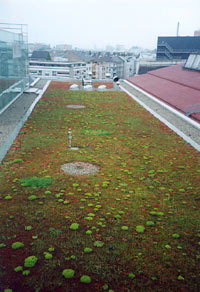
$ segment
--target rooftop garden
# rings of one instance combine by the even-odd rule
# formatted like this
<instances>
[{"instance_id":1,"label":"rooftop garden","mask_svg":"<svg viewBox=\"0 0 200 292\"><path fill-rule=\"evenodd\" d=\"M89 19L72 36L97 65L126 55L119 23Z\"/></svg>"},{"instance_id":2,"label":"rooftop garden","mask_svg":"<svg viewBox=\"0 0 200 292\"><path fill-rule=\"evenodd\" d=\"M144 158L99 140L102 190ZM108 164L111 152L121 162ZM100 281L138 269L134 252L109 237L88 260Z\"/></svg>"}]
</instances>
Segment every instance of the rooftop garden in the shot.
<instances>
[{"instance_id":1,"label":"rooftop garden","mask_svg":"<svg viewBox=\"0 0 200 292\"><path fill-rule=\"evenodd\" d=\"M197 292L200 281L199 269L200 251L200 215L199 211L200 197L200 184L199 153L125 94L117 91L102 92L68 91L64 83L51 83L50 87L39 102L9 151L0 168L0 205L1 209L0 218L1 222L0 233L0 291L12 292L92 292L96 291L123 292L143 291L154 292ZM85 162L97 167L98 171L92 174L79 174ZM69 163L77 166L77 174L70 174L63 171L63 166ZM72 128L72 146L80 149L74 150L69 148L68 128ZM66 106L83 104L85 108L70 108Z\"/></svg>"}]
</instances>

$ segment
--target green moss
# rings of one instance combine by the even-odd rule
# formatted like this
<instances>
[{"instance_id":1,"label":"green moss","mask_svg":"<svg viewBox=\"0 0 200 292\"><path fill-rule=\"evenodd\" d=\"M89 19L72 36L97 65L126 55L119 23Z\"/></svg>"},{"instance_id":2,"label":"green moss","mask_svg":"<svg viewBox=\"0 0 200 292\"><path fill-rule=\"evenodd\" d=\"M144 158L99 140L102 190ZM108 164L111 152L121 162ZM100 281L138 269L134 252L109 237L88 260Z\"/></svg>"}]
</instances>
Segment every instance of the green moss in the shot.
<instances>
[{"instance_id":1,"label":"green moss","mask_svg":"<svg viewBox=\"0 0 200 292\"><path fill-rule=\"evenodd\" d=\"M74 277L75 271L72 269L67 269L63 270L62 274L66 279L70 279Z\"/></svg>"},{"instance_id":2,"label":"green moss","mask_svg":"<svg viewBox=\"0 0 200 292\"><path fill-rule=\"evenodd\" d=\"M185 189L179 189L179 192L185 192Z\"/></svg>"},{"instance_id":3,"label":"green moss","mask_svg":"<svg viewBox=\"0 0 200 292\"><path fill-rule=\"evenodd\" d=\"M86 283L87 284L91 283L91 278L89 276L85 275L83 275L80 279L81 284L82 283Z\"/></svg>"},{"instance_id":4,"label":"green moss","mask_svg":"<svg viewBox=\"0 0 200 292\"><path fill-rule=\"evenodd\" d=\"M117 215L114 216L114 218L119 219L121 219L121 216L117 214Z\"/></svg>"},{"instance_id":5,"label":"green moss","mask_svg":"<svg viewBox=\"0 0 200 292\"><path fill-rule=\"evenodd\" d=\"M94 213L90 213L86 216L90 217L94 217L96 215Z\"/></svg>"},{"instance_id":6,"label":"green moss","mask_svg":"<svg viewBox=\"0 0 200 292\"><path fill-rule=\"evenodd\" d=\"M122 226L121 229L125 231L127 231L129 229L128 226Z\"/></svg>"},{"instance_id":7,"label":"green moss","mask_svg":"<svg viewBox=\"0 0 200 292\"><path fill-rule=\"evenodd\" d=\"M151 211L150 214L156 216L163 216L165 214L163 212Z\"/></svg>"},{"instance_id":8,"label":"green moss","mask_svg":"<svg viewBox=\"0 0 200 292\"><path fill-rule=\"evenodd\" d=\"M13 269L15 270L13 271L18 272L23 270L23 267L22 266L18 266Z\"/></svg>"},{"instance_id":9,"label":"green moss","mask_svg":"<svg viewBox=\"0 0 200 292\"><path fill-rule=\"evenodd\" d=\"M24 247L24 244L21 242L14 242L12 245L13 250L14 249L18 249Z\"/></svg>"},{"instance_id":10,"label":"green moss","mask_svg":"<svg viewBox=\"0 0 200 292\"><path fill-rule=\"evenodd\" d=\"M77 223L72 223L70 227L71 230L77 230L79 228L79 224Z\"/></svg>"},{"instance_id":11,"label":"green moss","mask_svg":"<svg viewBox=\"0 0 200 292\"><path fill-rule=\"evenodd\" d=\"M103 206L99 205L94 206L99 209L102 208L102 207Z\"/></svg>"},{"instance_id":12,"label":"green moss","mask_svg":"<svg viewBox=\"0 0 200 292\"><path fill-rule=\"evenodd\" d=\"M169 245L165 245L166 250L167 249L171 249L171 246Z\"/></svg>"},{"instance_id":13,"label":"green moss","mask_svg":"<svg viewBox=\"0 0 200 292\"><path fill-rule=\"evenodd\" d=\"M8 195L3 199L8 200L12 200L12 196L10 195Z\"/></svg>"},{"instance_id":14,"label":"green moss","mask_svg":"<svg viewBox=\"0 0 200 292\"><path fill-rule=\"evenodd\" d=\"M51 191L47 191L49 190L45 191L45 193L46 195L50 195L51 193Z\"/></svg>"},{"instance_id":15,"label":"green moss","mask_svg":"<svg viewBox=\"0 0 200 292\"><path fill-rule=\"evenodd\" d=\"M61 233L62 235L62 231L58 229L52 228L54 227L50 227L49 229L50 233L54 236L59 236Z\"/></svg>"},{"instance_id":16,"label":"green moss","mask_svg":"<svg viewBox=\"0 0 200 292\"><path fill-rule=\"evenodd\" d=\"M119 211L119 214L122 215L126 212L123 211Z\"/></svg>"},{"instance_id":17,"label":"green moss","mask_svg":"<svg viewBox=\"0 0 200 292\"><path fill-rule=\"evenodd\" d=\"M135 278L135 274L134 273L130 273L129 272L128 277L132 279Z\"/></svg>"},{"instance_id":18,"label":"green moss","mask_svg":"<svg viewBox=\"0 0 200 292\"><path fill-rule=\"evenodd\" d=\"M26 258L24 264L24 266L29 268L34 267L38 260L39 259L35 256L30 256Z\"/></svg>"},{"instance_id":19,"label":"green moss","mask_svg":"<svg viewBox=\"0 0 200 292\"><path fill-rule=\"evenodd\" d=\"M25 226L25 230L28 231L32 230L32 226Z\"/></svg>"},{"instance_id":20,"label":"green moss","mask_svg":"<svg viewBox=\"0 0 200 292\"><path fill-rule=\"evenodd\" d=\"M179 280L184 280L184 277L180 275L176 278Z\"/></svg>"},{"instance_id":21,"label":"green moss","mask_svg":"<svg viewBox=\"0 0 200 292\"><path fill-rule=\"evenodd\" d=\"M94 244L95 247L103 247L104 243L101 241L95 241Z\"/></svg>"},{"instance_id":22,"label":"green moss","mask_svg":"<svg viewBox=\"0 0 200 292\"><path fill-rule=\"evenodd\" d=\"M164 216L164 213L162 212L157 212L157 216Z\"/></svg>"},{"instance_id":23,"label":"green moss","mask_svg":"<svg viewBox=\"0 0 200 292\"><path fill-rule=\"evenodd\" d=\"M39 237L35 235L35 237L33 234L32 239L37 239Z\"/></svg>"},{"instance_id":24,"label":"green moss","mask_svg":"<svg viewBox=\"0 0 200 292\"><path fill-rule=\"evenodd\" d=\"M22 163L23 161L23 159L15 159L15 160L8 162L4 163L7 165L11 165L17 163Z\"/></svg>"},{"instance_id":25,"label":"green moss","mask_svg":"<svg viewBox=\"0 0 200 292\"><path fill-rule=\"evenodd\" d=\"M156 224L152 221L147 221L146 224L148 226L152 226Z\"/></svg>"},{"instance_id":26,"label":"green moss","mask_svg":"<svg viewBox=\"0 0 200 292\"><path fill-rule=\"evenodd\" d=\"M92 231L91 230L87 230L86 233L88 235L92 234Z\"/></svg>"},{"instance_id":27,"label":"green moss","mask_svg":"<svg viewBox=\"0 0 200 292\"><path fill-rule=\"evenodd\" d=\"M6 247L6 244L2 243L0 243L0 248Z\"/></svg>"},{"instance_id":28,"label":"green moss","mask_svg":"<svg viewBox=\"0 0 200 292\"><path fill-rule=\"evenodd\" d=\"M172 234L172 237L177 239L178 237L179 239L180 235L175 233L176 234Z\"/></svg>"},{"instance_id":29,"label":"green moss","mask_svg":"<svg viewBox=\"0 0 200 292\"><path fill-rule=\"evenodd\" d=\"M84 248L84 252L87 253L91 253L93 251L92 248Z\"/></svg>"},{"instance_id":30,"label":"green moss","mask_svg":"<svg viewBox=\"0 0 200 292\"><path fill-rule=\"evenodd\" d=\"M136 226L136 232L141 233L143 233L145 231L145 227L141 225L137 225L139 226Z\"/></svg>"},{"instance_id":31,"label":"green moss","mask_svg":"<svg viewBox=\"0 0 200 292\"><path fill-rule=\"evenodd\" d=\"M84 217L84 219L88 221L92 221L93 219L93 217Z\"/></svg>"},{"instance_id":32,"label":"green moss","mask_svg":"<svg viewBox=\"0 0 200 292\"><path fill-rule=\"evenodd\" d=\"M45 259L47 259L48 260L53 258L53 255L52 254L48 252L44 252L43 255L44 253Z\"/></svg>"},{"instance_id":33,"label":"green moss","mask_svg":"<svg viewBox=\"0 0 200 292\"><path fill-rule=\"evenodd\" d=\"M28 200L31 201L38 199L38 197L34 195L32 195L28 197Z\"/></svg>"},{"instance_id":34,"label":"green moss","mask_svg":"<svg viewBox=\"0 0 200 292\"><path fill-rule=\"evenodd\" d=\"M27 276L30 274L30 270L24 270L22 273L22 275Z\"/></svg>"},{"instance_id":35,"label":"green moss","mask_svg":"<svg viewBox=\"0 0 200 292\"><path fill-rule=\"evenodd\" d=\"M78 187L79 185L80 184L74 183L73 182L73 187Z\"/></svg>"}]
</instances>

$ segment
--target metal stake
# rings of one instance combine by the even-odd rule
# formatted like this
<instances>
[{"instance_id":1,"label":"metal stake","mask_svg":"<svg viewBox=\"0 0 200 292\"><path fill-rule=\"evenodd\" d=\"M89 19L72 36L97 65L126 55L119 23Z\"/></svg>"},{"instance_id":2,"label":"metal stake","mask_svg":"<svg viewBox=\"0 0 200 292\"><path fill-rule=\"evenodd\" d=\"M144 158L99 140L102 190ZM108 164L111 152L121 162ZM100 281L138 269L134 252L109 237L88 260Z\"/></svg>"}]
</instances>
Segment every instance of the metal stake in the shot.
<instances>
[{"instance_id":1,"label":"metal stake","mask_svg":"<svg viewBox=\"0 0 200 292\"><path fill-rule=\"evenodd\" d=\"M72 132L70 127L68 131L69 137L69 147L71 150L72 145L71 147L72 137Z\"/></svg>"}]
</instances>

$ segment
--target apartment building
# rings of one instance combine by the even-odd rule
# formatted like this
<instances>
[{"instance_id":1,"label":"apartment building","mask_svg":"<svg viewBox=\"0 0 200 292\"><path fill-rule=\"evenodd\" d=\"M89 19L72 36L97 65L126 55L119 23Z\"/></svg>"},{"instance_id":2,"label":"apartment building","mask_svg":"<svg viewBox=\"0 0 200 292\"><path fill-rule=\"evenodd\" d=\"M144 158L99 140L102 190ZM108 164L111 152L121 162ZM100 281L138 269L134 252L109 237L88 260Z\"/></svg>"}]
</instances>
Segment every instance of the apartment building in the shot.
<instances>
[{"instance_id":1,"label":"apartment building","mask_svg":"<svg viewBox=\"0 0 200 292\"><path fill-rule=\"evenodd\" d=\"M87 64L84 62L70 62L50 61L46 61L30 60L29 63L29 70L30 74L39 77L48 77L53 79L54 78L67 78L65 77L72 78L81 79L88 76L91 71L92 71L92 67L91 64Z\"/></svg>"},{"instance_id":2,"label":"apartment building","mask_svg":"<svg viewBox=\"0 0 200 292\"><path fill-rule=\"evenodd\" d=\"M92 78L95 79L99 79L112 78L114 73L121 78L123 78L123 60L118 57L112 56L102 56L104 57L100 57L92 59Z\"/></svg>"}]
</instances>

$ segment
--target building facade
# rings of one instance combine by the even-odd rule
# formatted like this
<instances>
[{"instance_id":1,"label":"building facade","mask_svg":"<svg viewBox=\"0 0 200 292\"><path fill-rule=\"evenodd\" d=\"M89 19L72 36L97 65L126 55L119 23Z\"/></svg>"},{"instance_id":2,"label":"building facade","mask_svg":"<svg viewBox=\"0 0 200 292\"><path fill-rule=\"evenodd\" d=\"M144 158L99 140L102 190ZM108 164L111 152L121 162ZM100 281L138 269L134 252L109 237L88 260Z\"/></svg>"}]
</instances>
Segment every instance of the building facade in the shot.
<instances>
[{"instance_id":1,"label":"building facade","mask_svg":"<svg viewBox=\"0 0 200 292\"><path fill-rule=\"evenodd\" d=\"M92 78L95 79L100 79L113 78L113 75L116 74L119 78L123 78L124 70L124 62L120 57L114 56L103 56L105 57L100 57L92 59Z\"/></svg>"},{"instance_id":2,"label":"building facade","mask_svg":"<svg viewBox=\"0 0 200 292\"><path fill-rule=\"evenodd\" d=\"M4 110L20 95L29 84L28 65L28 54L27 31L27 25L0 24L0 113Z\"/></svg>"},{"instance_id":3,"label":"building facade","mask_svg":"<svg viewBox=\"0 0 200 292\"><path fill-rule=\"evenodd\" d=\"M195 32L194 30L194 36L200 36L200 30L196 30Z\"/></svg>"},{"instance_id":4,"label":"building facade","mask_svg":"<svg viewBox=\"0 0 200 292\"><path fill-rule=\"evenodd\" d=\"M88 76L92 69L91 65L84 62L74 62L44 61L40 61L30 60L29 63L29 70L30 74L36 77L46 77L51 79L64 78L71 78L80 79L84 78Z\"/></svg>"},{"instance_id":5,"label":"building facade","mask_svg":"<svg viewBox=\"0 0 200 292\"><path fill-rule=\"evenodd\" d=\"M157 46L157 54L156 56L157 60L186 60L192 52L193 53L200 53L200 36L176 36L174 37L158 37Z\"/></svg>"}]
</instances>

